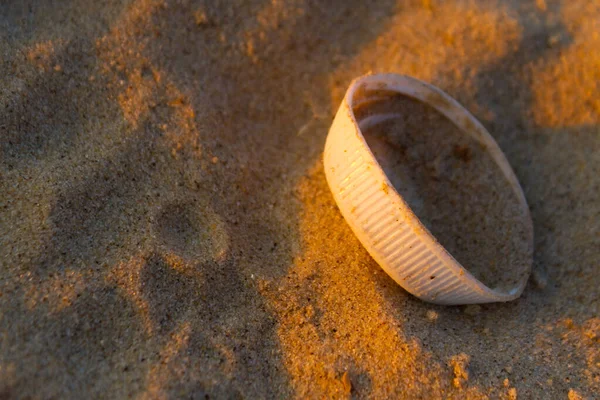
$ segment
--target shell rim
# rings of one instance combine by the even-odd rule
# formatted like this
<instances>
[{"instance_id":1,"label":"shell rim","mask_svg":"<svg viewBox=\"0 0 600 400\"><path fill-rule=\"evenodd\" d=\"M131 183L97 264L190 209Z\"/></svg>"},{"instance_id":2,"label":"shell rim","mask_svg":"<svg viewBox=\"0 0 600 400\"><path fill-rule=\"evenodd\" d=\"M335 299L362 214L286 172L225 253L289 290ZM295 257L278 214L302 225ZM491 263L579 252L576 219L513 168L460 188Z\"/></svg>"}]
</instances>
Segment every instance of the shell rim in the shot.
<instances>
[{"instance_id":1,"label":"shell rim","mask_svg":"<svg viewBox=\"0 0 600 400\"><path fill-rule=\"evenodd\" d=\"M362 76L353 80L345 94L343 101L348 110L348 115L356 128L357 137L365 148L385 182L390 189L387 194L394 201L403 205L407 213L406 217L411 225L415 226L424 233L423 242L432 252L442 260L444 265L463 278L463 282L482 295L487 297L491 300L503 302L518 298L523 291L530 276L532 259L523 271L523 276L513 288L505 291L488 287L458 262L419 219L404 199L397 191L383 170L363 136L360 125L356 120L353 109L354 97L356 91L370 84L376 85L375 90L386 89L413 98L430 106L445 116L464 133L472 135L475 139L483 142L494 160L503 173L504 178L508 180L514 192L517 196L527 222L529 245L529 254L533 254L533 225L528 205L523 191L513 170L498 144L487 130L474 116L452 97L437 87L412 77L405 75L386 73L388 74L371 74ZM421 98L411 93L397 88L402 86L423 90L442 97L450 109L444 109L426 99ZM471 131L460 125L454 116L448 114L451 110L468 119L476 131ZM391 88L388 82L397 86Z\"/></svg>"}]
</instances>

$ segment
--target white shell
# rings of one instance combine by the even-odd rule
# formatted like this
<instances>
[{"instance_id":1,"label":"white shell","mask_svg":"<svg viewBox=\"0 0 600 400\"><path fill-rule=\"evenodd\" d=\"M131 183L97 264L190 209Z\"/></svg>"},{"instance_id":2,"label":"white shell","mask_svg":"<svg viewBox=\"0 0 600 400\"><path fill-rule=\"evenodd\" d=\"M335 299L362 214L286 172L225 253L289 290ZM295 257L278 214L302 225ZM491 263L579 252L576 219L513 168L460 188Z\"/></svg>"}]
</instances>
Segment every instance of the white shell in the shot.
<instances>
[{"instance_id":1,"label":"white shell","mask_svg":"<svg viewBox=\"0 0 600 400\"><path fill-rule=\"evenodd\" d=\"M532 248L533 229L528 207L522 190L512 169L495 141L482 125L463 107L440 89L411 77L393 74L366 75L353 81L347 91L330 129L324 150L324 164L327 180L339 209L359 240L386 273L406 290L424 301L440 304L453 305L510 301L520 296L528 279L531 266L514 288L504 291L489 288L479 281L457 262L420 221L391 184L369 148L354 115L353 108L362 102L376 99L378 91L395 92L412 97L432 106L443 114L465 133L470 135L485 145L515 192L523 209L530 235ZM373 115L361 121L361 127L388 119L395 115ZM355 99L358 90L367 94L359 99Z\"/></svg>"}]
</instances>

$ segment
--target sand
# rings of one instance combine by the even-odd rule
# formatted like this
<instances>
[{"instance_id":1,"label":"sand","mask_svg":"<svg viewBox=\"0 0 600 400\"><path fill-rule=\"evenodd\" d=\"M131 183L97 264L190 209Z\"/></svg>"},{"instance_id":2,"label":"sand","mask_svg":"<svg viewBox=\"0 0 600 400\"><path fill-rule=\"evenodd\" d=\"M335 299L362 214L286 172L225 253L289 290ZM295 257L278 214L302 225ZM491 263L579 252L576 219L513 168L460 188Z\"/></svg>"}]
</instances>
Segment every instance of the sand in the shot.
<instances>
[{"instance_id":1,"label":"sand","mask_svg":"<svg viewBox=\"0 0 600 400\"><path fill-rule=\"evenodd\" d=\"M599 305L600 171L600 9L595 1L382 1L372 5L357 1L253 0L247 1L79 0L70 3L43 1L4 2L0 8L0 226L0 397L7 398L382 398L595 398L600 394ZM471 110L494 136L518 175L531 209L535 232L533 276L519 301L463 308L426 305L403 291L375 264L346 225L328 189L320 160L328 127L351 79L369 71L407 73L441 87Z\"/></svg>"},{"instance_id":2,"label":"sand","mask_svg":"<svg viewBox=\"0 0 600 400\"><path fill-rule=\"evenodd\" d=\"M369 146L394 187L436 239L465 268L488 287L507 292L514 288L530 271L532 257L530 245L531 235L528 215L524 212L517 195L484 144L459 129L449 120L430 106L405 96L393 96L365 104L354 111L358 122L370 115L381 114L396 114L396 118L388 120L363 130L363 134Z\"/></svg>"}]
</instances>

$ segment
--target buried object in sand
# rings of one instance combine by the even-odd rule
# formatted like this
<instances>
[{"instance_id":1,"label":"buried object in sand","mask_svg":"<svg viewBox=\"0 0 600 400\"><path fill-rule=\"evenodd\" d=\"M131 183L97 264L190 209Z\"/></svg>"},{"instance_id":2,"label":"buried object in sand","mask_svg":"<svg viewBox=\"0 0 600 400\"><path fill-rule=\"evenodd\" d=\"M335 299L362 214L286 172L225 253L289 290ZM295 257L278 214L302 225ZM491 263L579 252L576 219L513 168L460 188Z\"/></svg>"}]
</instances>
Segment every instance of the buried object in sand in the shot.
<instances>
[{"instance_id":1,"label":"buried object in sand","mask_svg":"<svg viewBox=\"0 0 600 400\"><path fill-rule=\"evenodd\" d=\"M533 227L526 200L515 175L498 145L482 125L454 99L436 87L411 77L393 74L366 75L353 81L346 93L328 134L324 154L324 165L328 183L340 211L360 241L383 270L407 291L427 302L452 305L511 301L521 295L531 271L533 248Z\"/></svg>"}]
</instances>

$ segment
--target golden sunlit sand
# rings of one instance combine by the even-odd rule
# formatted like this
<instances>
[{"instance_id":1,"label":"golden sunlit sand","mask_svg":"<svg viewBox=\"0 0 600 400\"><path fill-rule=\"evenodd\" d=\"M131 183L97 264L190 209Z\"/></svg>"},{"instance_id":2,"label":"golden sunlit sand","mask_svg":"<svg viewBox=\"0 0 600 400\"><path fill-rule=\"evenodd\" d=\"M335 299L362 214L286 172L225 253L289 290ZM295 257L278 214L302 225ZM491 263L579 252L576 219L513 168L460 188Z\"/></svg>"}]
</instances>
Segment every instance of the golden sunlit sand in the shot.
<instances>
[{"instance_id":1,"label":"golden sunlit sand","mask_svg":"<svg viewBox=\"0 0 600 400\"><path fill-rule=\"evenodd\" d=\"M465 398L594 398L600 396L599 294L600 230L600 7L595 1L382 1L377 2L285 0L212 1L126 0L55 2L45 1L5 2L0 8L0 217L0 398ZM511 303L461 307L434 306L411 297L380 269L361 246L339 212L326 184L321 158L328 127L351 79L370 71L409 74L439 86L471 110L496 139L516 172L530 206L535 230L533 275L521 298Z\"/></svg>"}]
</instances>

